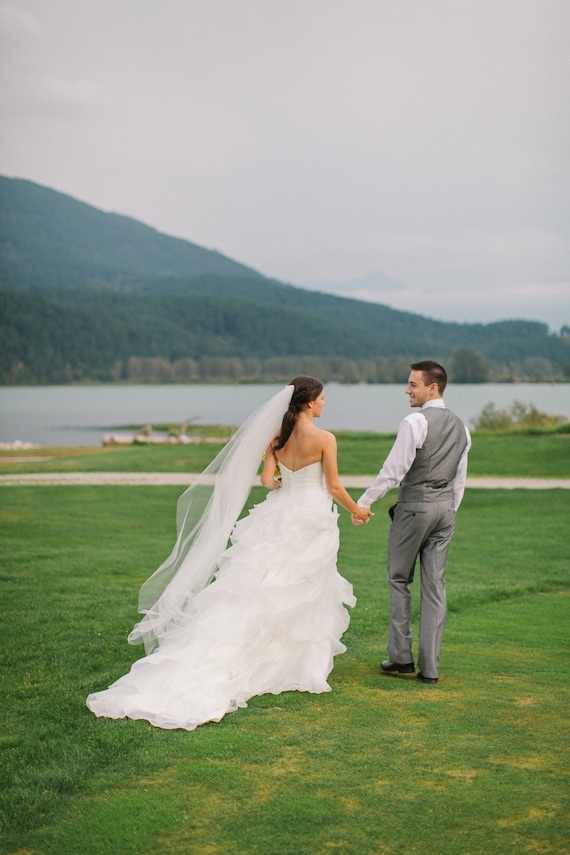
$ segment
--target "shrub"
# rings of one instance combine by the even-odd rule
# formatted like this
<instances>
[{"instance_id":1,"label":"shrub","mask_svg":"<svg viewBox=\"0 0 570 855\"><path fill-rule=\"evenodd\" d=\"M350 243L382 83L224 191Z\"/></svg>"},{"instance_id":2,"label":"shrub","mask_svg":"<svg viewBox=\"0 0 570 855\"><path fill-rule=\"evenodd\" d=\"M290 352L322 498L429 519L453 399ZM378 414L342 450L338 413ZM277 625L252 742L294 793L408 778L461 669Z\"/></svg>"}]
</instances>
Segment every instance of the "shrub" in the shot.
<instances>
[{"instance_id":1,"label":"shrub","mask_svg":"<svg viewBox=\"0 0 570 855\"><path fill-rule=\"evenodd\" d=\"M521 402L515 400L508 409L498 410L493 402L488 403L474 422L475 430L504 431L526 429L552 430L567 425L567 420L564 416L552 415L539 411L534 404Z\"/></svg>"}]
</instances>

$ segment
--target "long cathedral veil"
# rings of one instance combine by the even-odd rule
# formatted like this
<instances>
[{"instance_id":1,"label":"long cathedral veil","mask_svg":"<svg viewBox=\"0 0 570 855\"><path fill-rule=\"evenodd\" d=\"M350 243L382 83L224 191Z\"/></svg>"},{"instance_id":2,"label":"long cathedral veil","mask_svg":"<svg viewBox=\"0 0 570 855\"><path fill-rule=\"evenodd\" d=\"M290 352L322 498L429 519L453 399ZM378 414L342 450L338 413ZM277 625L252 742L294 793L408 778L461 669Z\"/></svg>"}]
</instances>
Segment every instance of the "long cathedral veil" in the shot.
<instances>
[{"instance_id":1,"label":"long cathedral veil","mask_svg":"<svg viewBox=\"0 0 570 855\"><path fill-rule=\"evenodd\" d=\"M145 616L134 627L127 640L133 644L144 642L148 654L165 640L181 633L191 612L195 595L209 584L216 572L220 555L226 549L229 537L248 497L264 451L277 433L295 387L289 384L258 409L248 418L222 450L189 488L180 496L177 506L177 538L170 556L141 587L138 610Z\"/></svg>"}]
</instances>

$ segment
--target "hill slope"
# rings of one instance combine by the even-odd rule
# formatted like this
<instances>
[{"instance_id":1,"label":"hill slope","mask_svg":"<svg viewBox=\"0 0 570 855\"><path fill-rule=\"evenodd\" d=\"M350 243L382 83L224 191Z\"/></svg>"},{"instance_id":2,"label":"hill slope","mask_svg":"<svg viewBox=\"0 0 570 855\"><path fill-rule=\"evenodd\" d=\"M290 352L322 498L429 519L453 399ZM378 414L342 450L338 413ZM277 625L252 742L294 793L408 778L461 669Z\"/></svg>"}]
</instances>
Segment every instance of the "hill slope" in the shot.
<instances>
[{"instance_id":1,"label":"hill slope","mask_svg":"<svg viewBox=\"0 0 570 855\"><path fill-rule=\"evenodd\" d=\"M124 286L138 276L192 276L206 274L258 277L256 272L216 252L205 249L186 241L167 236L133 219L116 214L104 212L68 196L25 180L0 177L0 280L5 288L12 290L28 289L31 284L39 285Z\"/></svg>"},{"instance_id":2,"label":"hill slope","mask_svg":"<svg viewBox=\"0 0 570 855\"><path fill-rule=\"evenodd\" d=\"M560 377L570 359L567 340L549 333L545 324L513 321L494 324L450 324L372 304L308 291L268 279L230 259L187 242L163 235L136 221L102 211L31 182L1 178L0 183L0 334L3 344L0 360L0 383L57 383L81 380L151 380L157 382L177 380L285 379L301 371L343 381L399 381L406 378L410 360L431 357L447 362L456 381L480 381L490 377L524 376L536 379Z\"/></svg>"}]
</instances>

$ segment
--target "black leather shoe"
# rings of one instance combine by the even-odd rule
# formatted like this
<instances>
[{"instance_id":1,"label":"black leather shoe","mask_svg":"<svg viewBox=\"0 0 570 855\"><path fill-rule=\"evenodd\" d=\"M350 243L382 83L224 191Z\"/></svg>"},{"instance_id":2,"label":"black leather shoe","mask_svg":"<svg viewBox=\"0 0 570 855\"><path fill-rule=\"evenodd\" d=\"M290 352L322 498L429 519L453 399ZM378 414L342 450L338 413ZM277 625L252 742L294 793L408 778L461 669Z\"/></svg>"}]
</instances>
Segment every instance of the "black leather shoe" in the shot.
<instances>
[{"instance_id":1,"label":"black leather shoe","mask_svg":"<svg viewBox=\"0 0 570 855\"><path fill-rule=\"evenodd\" d=\"M390 660L385 660L381 662L381 667L384 672L391 673L415 673L415 665L413 661L408 663L397 663Z\"/></svg>"},{"instance_id":2,"label":"black leather shoe","mask_svg":"<svg viewBox=\"0 0 570 855\"><path fill-rule=\"evenodd\" d=\"M417 679L426 684L437 684L438 682L438 678L432 678L424 676L421 672L418 672L416 676L417 676Z\"/></svg>"}]
</instances>

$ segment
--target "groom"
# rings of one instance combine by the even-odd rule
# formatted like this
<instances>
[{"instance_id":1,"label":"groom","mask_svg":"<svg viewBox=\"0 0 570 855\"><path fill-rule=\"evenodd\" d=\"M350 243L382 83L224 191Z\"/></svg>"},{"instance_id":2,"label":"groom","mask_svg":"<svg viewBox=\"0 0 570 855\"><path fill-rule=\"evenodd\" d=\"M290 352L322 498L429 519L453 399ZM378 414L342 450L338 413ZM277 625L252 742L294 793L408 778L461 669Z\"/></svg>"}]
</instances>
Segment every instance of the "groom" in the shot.
<instances>
[{"instance_id":1,"label":"groom","mask_svg":"<svg viewBox=\"0 0 570 855\"><path fill-rule=\"evenodd\" d=\"M460 419L446 408L442 397L447 383L446 370L436 362L428 360L412 364L406 391L412 408L420 408L419 412L408 415L400 424L396 440L378 476L357 502L366 508L399 484L398 503L389 510L392 521L389 535L387 576L390 587L390 620L388 640L388 659L381 663L382 670L388 673L415 673L412 651L411 610L411 584L418 555L420 559L420 622L417 678L427 684L437 684L439 673L439 657L447 612L444 574L448 549L455 528L455 515L464 494L467 466L467 457L471 442L469 431ZM353 516L354 525L361 523Z\"/></svg>"}]
</instances>

